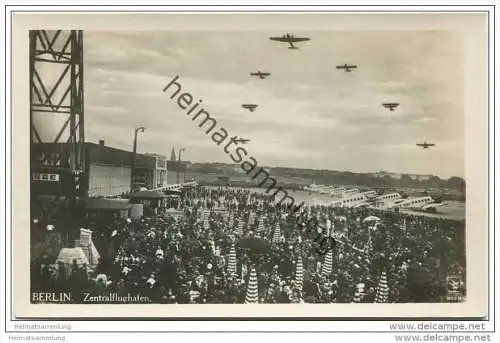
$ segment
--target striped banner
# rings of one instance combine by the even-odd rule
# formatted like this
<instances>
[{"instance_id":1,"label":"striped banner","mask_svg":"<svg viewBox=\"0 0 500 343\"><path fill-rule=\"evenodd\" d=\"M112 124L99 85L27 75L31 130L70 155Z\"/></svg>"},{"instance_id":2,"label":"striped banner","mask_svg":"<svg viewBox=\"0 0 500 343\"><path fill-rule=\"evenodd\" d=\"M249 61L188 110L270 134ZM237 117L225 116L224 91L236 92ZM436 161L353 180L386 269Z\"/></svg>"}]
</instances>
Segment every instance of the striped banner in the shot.
<instances>
[{"instance_id":1,"label":"striped banner","mask_svg":"<svg viewBox=\"0 0 500 343\"><path fill-rule=\"evenodd\" d=\"M356 291L354 295L353 302L356 303L360 303L365 295L364 289L365 285L362 283L356 285Z\"/></svg>"},{"instance_id":2,"label":"striped banner","mask_svg":"<svg viewBox=\"0 0 500 343\"><path fill-rule=\"evenodd\" d=\"M303 271L304 273L303 266L303 262L301 256L299 256L297 260L297 263L295 277L295 286L297 290L302 291L303 287Z\"/></svg>"},{"instance_id":3,"label":"striped banner","mask_svg":"<svg viewBox=\"0 0 500 343\"><path fill-rule=\"evenodd\" d=\"M250 273L248 284L247 287L247 291L245 300L245 304L258 304L258 282L256 270L253 266Z\"/></svg>"},{"instance_id":4,"label":"striped banner","mask_svg":"<svg viewBox=\"0 0 500 343\"><path fill-rule=\"evenodd\" d=\"M389 300L389 289L387 281L386 273L382 271L381 277L379 283L377 287L376 294L374 302L377 303L387 303Z\"/></svg>"},{"instance_id":5,"label":"striped banner","mask_svg":"<svg viewBox=\"0 0 500 343\"><path fill-rule=\"evenodd\" d=\"M239 218L238 225L236 232L236 234L240 236L241 237L243 236L244 230L243 232L244 223L243 218Z\"/></svg>"},{"instance_id":6,"label":"striped banner","mask_svg":"<svg viewBox=\"0 0 500 343\"><path fill-rule=\"evenodd\" d=\"M263 217L260 217L258 226L257 231L257 232L261 233L265 232L264 221Z\"/></svg>"},{"instance_id":7,"label":"striped banner","mask_svg":"<svg viewBox=\"0 0 500 343\"><path fill-rule=\"evenodd\" d=\"M281 232L279 223L277 223L276 226L273 236L272 241L274 243L279 243L281 240Z\"/></svg>"},{"instance_id":8,"label":"striped banner","mask_svg":"<svg viewBox=\"0 0 500 343\"><path fill-rule=\"evenodd\" d=\"M234 243L233 243L231 247L230 252L228 258L228 265L227 269L228 275L236 275L237 273L237 266L236 251Z\"/></svg>"},{"instance_id":9,"label":"striped banner","mask_svg":"<svg viewBox=\"0 0 500 343\"><path fill-rule=\"evenodd\" d=\"M333 255L332 250L329 250L325 257L324 261L322 265L321 274L324 276L329 276L332 272L332 265Z\"/></svg>"}]
</instances>

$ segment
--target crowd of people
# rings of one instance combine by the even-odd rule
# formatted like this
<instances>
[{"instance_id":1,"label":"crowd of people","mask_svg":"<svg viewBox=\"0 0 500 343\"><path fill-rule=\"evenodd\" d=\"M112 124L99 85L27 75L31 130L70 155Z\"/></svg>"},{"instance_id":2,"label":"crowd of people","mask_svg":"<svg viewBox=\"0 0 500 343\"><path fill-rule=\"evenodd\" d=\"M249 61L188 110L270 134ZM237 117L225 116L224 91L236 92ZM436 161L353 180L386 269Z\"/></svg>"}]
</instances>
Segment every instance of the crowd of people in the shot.
<instances>
[{"instance_id":1,"label":"crowd of people","mask_svg":"<svg viewBox=\"0 0 500 343\"><path fill-rule=\"evenodd\" d=\"M114 293L124 296L141 295L153 303L265 303L438 302L446 301L448 275L460 276L464 283L458 287L465 290L465 230L463 222L364 208L336 208L324 206L302 206L297 213L285 204L276 204L276 199L269 195L224 187L198 187L181 195L176 211L156 211L157 215L145 216L139 219L117 218L108 223L97 219L87 220L83 225L92 231L92 240L101 258L94 268L76 263L69 265L56 261L56 255L42 253L32 258L32 289L47 292L60 291L71 292L73 302L82 302L83 294L102 295ZM49 234L54 235L58 228L55 224ZM315 226L307 224L313 217Z\"/></svg>"}]
</instances>

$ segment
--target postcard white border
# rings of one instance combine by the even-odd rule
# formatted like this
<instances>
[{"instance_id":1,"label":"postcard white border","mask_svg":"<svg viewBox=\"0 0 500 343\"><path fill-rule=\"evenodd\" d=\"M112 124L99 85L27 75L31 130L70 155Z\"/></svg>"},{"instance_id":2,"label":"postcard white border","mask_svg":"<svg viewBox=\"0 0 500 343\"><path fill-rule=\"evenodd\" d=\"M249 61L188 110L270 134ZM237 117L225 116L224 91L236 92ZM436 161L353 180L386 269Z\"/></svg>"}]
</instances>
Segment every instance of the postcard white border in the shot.
<instances>
[{"instance_id":1,"label":"postcard white border","mask_svg":"<svg viewBox=\"0 0 500 343\"><path fill-rule=\"evenodd\" d=\"M292 316L305 317L314 312L313 316L344 317L385 317L397 315L403 317L424 317L458 316L476 316L486 313L487 296L486 267L487 255L486 228L484 212L488 209L485 196L488 184L485 183L486 168L482 169L478 179L478 166L485 166L487 158L487 146L478 139L467 139L467 163L476 166L471 177L469 166L467 172L468 191L474 187L468 195L467 209L468 219L468 227L474 227L474 236L467 234L467 266L470 291L469 302L465 304L362 304L353 306L352 304L333 304L325 311L325 305L306 305L302 308L291 308L295 305L252 305L251 309L246 305L180 305L178 309L167 307L170 315L174 312L176 317L184 315L189 317L206 316L256 317L263 313L277 317ZM95 318L96 313L105 317L137 317L143 315L147 317L165 317L165 305L119 305L110 306L92 305L37 305L23 304L17 296L23 292L27 285L19 264L27 266L21 245L26 247L22 232L14 231L14 290L14 302L17 315L43 318L73 316L77 313L79 317L85 317L85 312ZM465 83L468 104L467 113L472 108L478 113L485 113L486 80L478 80L480 75L486 75L484 63L473 63L474 69L468 67L466 72L475 84ZM112 24L115 30L123 27L107 15L105 22L92 18L92 23L85 23L66 14L50 20L52 27L45 22L36 28L62 28L104 29L101 24ZM464 30L470 44L481 44L476 32L477 26L473 28L462 19L453 23L449 19L438 22L436 18L445 14L425 14L426 28L438 29L449 28L457 25ZM21 162L14 161L12 174L17 176L13 180L14 198L13 207L22 206L19 202L29 198L28 189L25 193L18 177L28 180L28 168L20 167ZM468 115L466 125L469 135L484 138L487 131L487 123L479 121L477 116L471 119ZM282 29L310 31L311 27L300 26L305 22L296 24L281 20L281 26L273 22L266 23L270 27L259 24L259 29ZM27 76L23 83L20 68L26 68L26 63L13 66L13 90L25 89L27 95ZM29 129L21 120L21 116L13 116L13 136L18 137L27 137L22 128ZM415 29L422 25L422 16L417 20L402 18L402 14L397 14L399 21L404 20L405 29ZM25 104L15 101L22 96L13 94L12 110L18 113L27 113ZM473 51L476 57L481 54L485 54L484 46L468 46L468 51ZM17 150L18 145L14 139L16 147L16 159L28 161L25 149ZM396 29L395 20L388 17L384 19L384 29ZM28 51L26 43L24 49L21 45L12 47L15 54L14 62L18 60L22 50ZM17 217L17 211L13 227L26 227L26 218ZM126 28L132 27L140 15L135 14L126 18ZM148 20L141 29L158 29L156 20ZM369 28L370 21L363 17L363 29ZM209 21L206 14L202 14L204 24ZM31 27L36 26L36 20L30 19ZM236 21L240 30L243 26L241 20ZM341 29L348 29L349 25L344 22ZM343 21L336 18L334 27ZM323 22L322 29L331 28ZM222 25L210 29L225 29ZM486 56L476 59L483 62ZM473 275L468 273L472 270L478 273ZM470 96L479 92L480 96ZM463 13L455 16L468 16ZM315 18L316 25L321 21ZM214 25L220 25L220 19ZM13 34L18 34L15 27ZM169 21L170 25L176 21Z\"/></svg>"}]
</instances>

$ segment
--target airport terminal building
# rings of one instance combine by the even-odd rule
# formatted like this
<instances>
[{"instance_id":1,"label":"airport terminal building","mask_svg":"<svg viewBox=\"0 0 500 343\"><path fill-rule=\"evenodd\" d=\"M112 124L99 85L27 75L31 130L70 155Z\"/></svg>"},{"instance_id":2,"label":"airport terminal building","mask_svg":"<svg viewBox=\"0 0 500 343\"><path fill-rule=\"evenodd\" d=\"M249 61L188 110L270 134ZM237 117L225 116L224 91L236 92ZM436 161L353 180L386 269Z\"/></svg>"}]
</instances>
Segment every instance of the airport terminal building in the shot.
<instances>
[{"instance_id":1,"label":"airport terminal building","mask_svg":"<svg viewBox=\"0 0 500 343\"><path fill-rule=\"evenodd\" d=\"M104 140L97 143L84 143L83 156L85 160L85 170L79 183L79 196L85 198L112 196L120 195L131 191L132 157L132 152L106 146ZM73 185L70 177L63 172L61 167L64 163L64 156L68 156L70 145L63 143L40 143L32 145L31 157L32 169L32 189L38 194L52 195L57 194L65 195L72 189ZM136 154L135 163L134 184L150 189L167 185L167 157L156 154Z\"/></svg>"}]
</instances>

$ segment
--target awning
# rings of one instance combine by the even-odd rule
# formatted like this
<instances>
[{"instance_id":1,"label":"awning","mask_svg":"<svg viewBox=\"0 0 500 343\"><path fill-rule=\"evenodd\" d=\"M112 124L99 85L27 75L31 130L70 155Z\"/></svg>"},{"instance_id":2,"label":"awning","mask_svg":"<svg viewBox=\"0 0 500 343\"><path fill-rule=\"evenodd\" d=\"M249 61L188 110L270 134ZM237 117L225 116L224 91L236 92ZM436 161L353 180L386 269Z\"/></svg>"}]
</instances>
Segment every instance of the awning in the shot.
<instances>
[{"instance_id":1,"label":"awning","mask_svg":"<svg viewBox=\"0 0 500 343\"><path fill-rule=\"evenodd\" d=\"M116 211L123 210L128 210L132 206L128 200L116 199L95 198L91 198L85 200L85 206L87 210L112 210Z\"/></svg>"},{"instance_id":2,"label":"awning","mask_svg":"<svg viewBox=\"0 0 500 343\"><path fill-rule=\"evenodd\" d=\"M151 191L138 191L140 192L135 192L128 195L129 198L145 200L155 200L162 199L166 197L166 195L159 192Z\"/></svg>"},{"instance_id":3,"label":"awning","mask_svg":"<svg viewBox=\"0 0 500 343\"><path fill-rule=\"evenodd\" d=\"M364 222L369 222L380 221L380 218L379 218L375 216L370 216L366 217L363 221Z\"/></svg>"}]
</instances>

